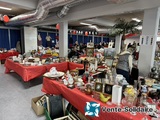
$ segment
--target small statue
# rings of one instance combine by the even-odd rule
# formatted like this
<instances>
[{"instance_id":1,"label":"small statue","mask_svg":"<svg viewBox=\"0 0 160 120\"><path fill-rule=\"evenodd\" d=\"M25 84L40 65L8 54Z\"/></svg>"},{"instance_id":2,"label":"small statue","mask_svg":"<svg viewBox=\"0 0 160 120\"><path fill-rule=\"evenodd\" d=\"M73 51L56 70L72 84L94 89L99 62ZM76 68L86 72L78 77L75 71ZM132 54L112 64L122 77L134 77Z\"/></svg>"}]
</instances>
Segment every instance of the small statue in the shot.
<instances>
[{"instance_id":1,"label":"small statue","mask_svg":"<svg viewBox=\"0 0 160 120\"><path fill-rule=\"evenodd\" d=\"M143 93L147 93L148 91L147 85L141 85L141 92Z\"/></svg>"}]
</instances>

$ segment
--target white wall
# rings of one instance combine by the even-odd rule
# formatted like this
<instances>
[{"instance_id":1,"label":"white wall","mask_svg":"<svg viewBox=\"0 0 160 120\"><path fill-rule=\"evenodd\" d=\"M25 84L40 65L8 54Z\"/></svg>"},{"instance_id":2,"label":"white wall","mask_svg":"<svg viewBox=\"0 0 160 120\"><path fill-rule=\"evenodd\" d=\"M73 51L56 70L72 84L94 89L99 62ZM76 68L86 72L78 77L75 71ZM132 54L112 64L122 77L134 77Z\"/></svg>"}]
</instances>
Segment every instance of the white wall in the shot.
<instances>
[{"instance_id":1,"label":"white wall","mask_svg":"<svg viewBox=\"0 0 160 120\"><path fill-rule=\"evenodd\" d=\"M37 50L37 28L29 27L24 27L24 40L25 52L28 52L32 50Z\"/></svg>"}]
</instances>

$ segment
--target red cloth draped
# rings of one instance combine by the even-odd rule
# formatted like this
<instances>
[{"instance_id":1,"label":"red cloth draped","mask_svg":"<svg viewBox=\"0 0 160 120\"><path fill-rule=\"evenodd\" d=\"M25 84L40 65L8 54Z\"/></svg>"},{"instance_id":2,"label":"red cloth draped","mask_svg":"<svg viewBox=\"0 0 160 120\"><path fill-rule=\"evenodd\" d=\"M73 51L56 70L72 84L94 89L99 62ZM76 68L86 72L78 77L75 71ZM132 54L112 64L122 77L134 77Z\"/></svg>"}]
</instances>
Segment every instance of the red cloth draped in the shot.
<instances>
[{"instance_id":1,"label":"red cloth draped","mask_svg":"<svg viewBox=\"0 0 160 120\"><path fill-rule=\"evenodd\" d=\"M18 56L19 53L15 51L9 51L5 53L0 53L0 60L4 60L9 57L12 56Z\"/></svg>"},{"instance_id":2,"label":"red cloth draped","mask_svg":"<svg viewBox=\"0 0 160 120\"><path fill-rule=\"evenodd\" d=\"M75 68L82 68L83 66L83 64L72 63L70 62L55 63L46 65L36 66L25 66L18 63L11 61L13 60L7 59L6 60L5 64L6 70L5 68L5 73L9 73L12 70L22 77L23 80L26 81L26 82L31 80L35 78L43 75L44 73L49 71L52 67L56 67L57 71L67 72L65 71ZM70 69L69 67L70 65Z\"/></svg>"},{"instance_id":3,"label":"red cloth draped","mask_svg":"<svg viewBox=\"0 0 160 120\"><path fill-rule=\"evenodd\" d=\"M116 107L115 105L109 105L105 104L100 101L95 99L88 95L85 95L85 93L83 93L76 88L72 89L67 88L67 87L55 80L51 80L47 78L44 78L43 81L42 91L45 93L49 94L53 94L58 95L60 94L66 99L81 112L84 114L85 113L84 109L86 105L86 102L95 102L100 103L100 106L106 106L107 108ZM130 114L130 112L125 113L125 112L108 112L104 112L100 111L99 117L90 117L86 116L91 120L132 120L141 120L144 116L142 114L138 113L135 116ZM148 119L150 120L151 119L148 115Z\"/></svg>"},{"instance_id":4,"label":"red cloth draped","mask_svg":"<svg viewBox=\"0 0 160 120\"><path fill-rule=\"evenodd\" d=\"M56 70L59 71L66 72L68 69L68 62L64 62L60 63L56 63L47 65L46 66L48 72L52 67L56 67Z\"/></svg>"},{"instance_id":5,"label":"red cloth draped","mask_svg":"<svg viewBox=\"0 0 160 120\"><path fill-rule=\"evenodd\" d=\"M75 63L71 62L69 62L69 70L73 70L77 68L80 69L84 69L84 65L82 64Z\"/></svg>"},{"instance_id":6,"label":"red cloth draped","mask_svg":"<svg viewBox=\"0 0 160 120\"><path fill-rule=\"evenodd\" d=\"M42 75L46 72L46 67L44 66L24 66L18 63L11 61L13 60L7 59L5 63L5 67L6 67L5 73L8 73L12 70L22 77L22 79L26 82L35 78Z\"/></svg>"}]
</instances>

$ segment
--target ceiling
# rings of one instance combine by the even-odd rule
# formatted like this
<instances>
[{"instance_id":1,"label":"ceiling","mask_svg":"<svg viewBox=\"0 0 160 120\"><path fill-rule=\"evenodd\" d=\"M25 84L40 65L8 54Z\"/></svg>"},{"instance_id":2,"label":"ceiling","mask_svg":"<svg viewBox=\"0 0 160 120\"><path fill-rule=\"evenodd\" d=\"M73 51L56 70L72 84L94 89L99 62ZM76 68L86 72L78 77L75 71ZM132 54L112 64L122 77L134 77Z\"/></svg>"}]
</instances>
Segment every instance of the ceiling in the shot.
<instances>
[{"instance_id":1,"label":"ceiling","mask_svg":"<svg viewBox=\"0 0 160 120\"><path fill-rule=\"evenodd\" d=\"M91 30L94 28L89 28L88 26L79 24L82 22L87 23L94 25L96 25L98 28L103 29L109 28L115 24L115 20L118 18L123 18L129 21L133 18L137 18L141 20L143 20L143 18L144 10L147 9L155 7L160 6L160 1L158 0L152 0L154 1L148 0L87 0L87 1L76 6L70 9L69 13L63 18L61 19L54 19L53 17L56 12L62 9L63 6L58 7L54 8L51 9L47 18L42 21L35 23L29 24L32 26L54 25L59 22L67 20L68 22L69 20L69 28L84 30L88 29ZM9 16L9 17L13 17L21 14L24 13L32 11L36 9L38 2L38 0L10 0L0 0L0 6L12 8L12 10L10 11L4 10L0 10L0 14L5 14ZM124 1L120 3L114 1ZM90 13L90 14L87 13L91 12Z\"/></svg>"},{"instance_id":2,"label":"ceiling","mask_svg":"<svg viewBox=\"0 0 160 120\"><path fill-rule=\"evenodd\" d=\"M133 11L131 12L125 13L121 13L113 15L99 16L100 17L89 18L82 20L80 20L69 22L69 26L71 26L71 27L76 29L76 28L81 30L83 29L87 30L86 29L92 30L93 28L92 29L88 26L86 25L82 25L80 24L81 22L90 24L95 25L99 28L103 29L112 27L115 23L115 20L119 18L122 18L126 20L127 21L131 21L133 17L134 18L138 18L139 20L143 20L144 11Z\"/></svg>"},{"instance_id":3,"label":"ceiling","mask_svg":"<svg viewBox=\"0 0 160 120\"><path fill-rule=\"evenodd\" d=\"M0 12L0 14L7 15L10 17L15 17L13 16L19 15L24 13L29 12L29 10L19 7L17 7L17 6L10 3L8 3L0 1L0 6L7 7L7 8L11 8L13 10L5 10L1 9Z\"/></svg>"}]
</instances>

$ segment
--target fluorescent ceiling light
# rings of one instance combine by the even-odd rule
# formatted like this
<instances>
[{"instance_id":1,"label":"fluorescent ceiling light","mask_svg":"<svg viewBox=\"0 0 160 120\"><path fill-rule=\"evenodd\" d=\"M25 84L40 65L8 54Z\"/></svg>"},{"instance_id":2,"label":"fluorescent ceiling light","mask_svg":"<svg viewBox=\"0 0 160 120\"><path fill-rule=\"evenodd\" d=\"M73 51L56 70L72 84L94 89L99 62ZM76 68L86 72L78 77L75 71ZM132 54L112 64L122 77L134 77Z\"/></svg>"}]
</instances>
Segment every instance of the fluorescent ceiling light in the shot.
<instances>
[{"instance_id":1,"label":"fluorescent ceiling light","mask_svg":"<svg viewBox=\"0 0 160 120\"><path fill-rule=\"evenodd\" d=\"M0 9L7 10L13 10L11 8L5 7L0 6Z\"/></svg>"},{"instance_id":2,"label":"fluorescent ceiling light","mask_svg":"<svg viewBox=\"0 0 160 120\"><path fill-rule=\"evenodd\" d=\"M88 27L96 29L96 31L101 32L109 32L109 29L102 29L98 28L96 25L92 25Z\"/></svg>"},{"instance_id":3,"label":"fluorescent ceiling light","mask_svg":"<svg viewBox=\"0 0 160 120\"><path fill-rule=\"evenodd\" d=\"M92 24L86 23L81 22L80 24L85 25L91 26L90 25Z\"/></svg>"},{"instance_id":4,"label":"fluorescent ceiling light","mask_svg":"<svg viewBox=\"0 0 160 120\"><path fill-rule=\"evenodd\" d=\"M93 28L97 29L97 26L93 25L88 26L91 28Z\"/></svg>"},{"instance_id":5,"label":"fluorescent ceiling light","mask_svg":"<svg viewBox=\"0 0 160 120\"><path fill-rule=\"evenodd\" d=\"M136 18L132 18L132 20L139 22L142 21L140 19Z\"/></svg>"}]
</instances>

